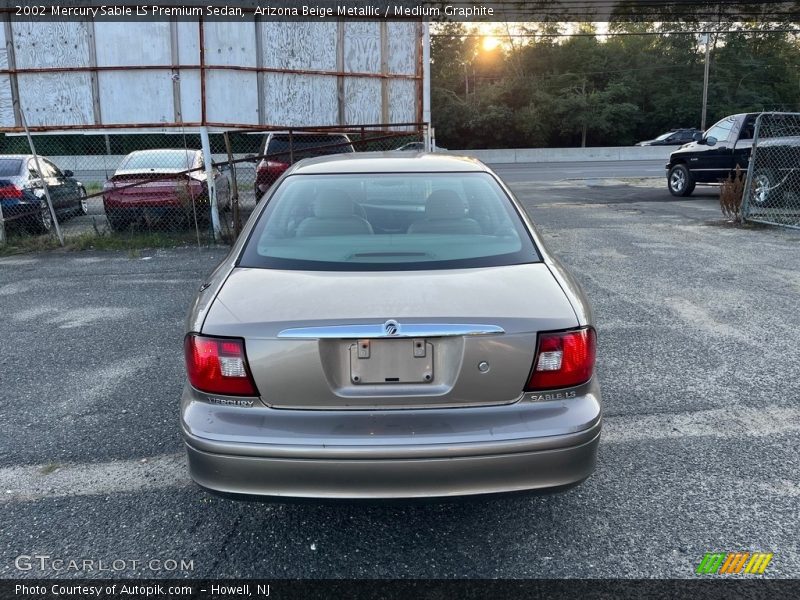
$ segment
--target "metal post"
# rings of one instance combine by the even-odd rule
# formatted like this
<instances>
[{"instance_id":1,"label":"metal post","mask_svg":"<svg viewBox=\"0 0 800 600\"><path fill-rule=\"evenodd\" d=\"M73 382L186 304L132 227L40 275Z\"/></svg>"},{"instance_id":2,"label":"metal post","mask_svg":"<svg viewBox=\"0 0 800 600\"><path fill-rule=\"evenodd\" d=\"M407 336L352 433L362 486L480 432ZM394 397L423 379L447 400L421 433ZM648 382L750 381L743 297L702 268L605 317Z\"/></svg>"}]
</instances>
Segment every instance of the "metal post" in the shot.
<instances>
[{"instance_id":1,"label":"metal post","mask_svg":"<svg viewBox=\"0 0 800 600\"><path fill-rule=\"evenodd\" d=\"M241 225L239 207L239 200L238 185L236 171L236 164L234 160L233 154L228 132L224 132L223 135L229 162L229 168L231 175L232 197L231 199L235 234L237 238L241 230Z\"/></svg>"},{"instance_id":2,"label":"metal post","mask_svg":"<svg viewBox=\"0 0 800 600\"><path fill-rule=\"evenodd\" d=\"M708 94L710 59L710 35L707 31L705 34L705 64L704 75L703 98L701 125L701 130L705 132L706 128L707 104Z\"/></svg>"},{"instance_id":3,"label":"metal post","mask_svg":"<svg viewBox=\"0 0 800 600\"><path fill-rule=\"evenodd\" d=\"M21 106L19 106L19 113L22 125L25 131L34 160L37 172L41 179L47 204L55 230L61 246L64 247L64 241L60 226L55 213L46 179L43 174L33 140L28 128L25 116Z\"/></svg>"},{"instance_id":4,"label":"metal post","mask_svg":"<svg viewBox=\"0 0 800 600\"><path fill-rule=\"evenodd\" d=\"M759 137L760 139L761 126L764 113L762 113L756 117L754 132L744 187L742 203L740 211L742 220L746 221L749 213L751 188L754 171L755 161L757 157Z\"/></svg>"},{"instance_id":5,"label":"metal post","mask_svg":"<svg viewBox=\"0 0 800 600\"><path fill-rule=\"evenodd\" d=\"M430 49L430 33L429 22L423 23L423 81L423 123L431 125L431 98L430 94L431 86L430 60L431 56ZM431 151L430 138L426 138L426 151Z\"/></svg>"},{"instance_id":6,"label":"metal post","mask_svg":"<svg viewBox=\"0 0 800 600\"><path fill-rule=\"evenodd\" d=\"M212 156L210 146L208 130L207 126L201 126L200 131L201 143L207 181L207 188L209 197L212 223L213 233L215 241L221 240L221 230L217 200Z\"/></svg>"},{"instance_id":7,"label":"metal post","mask_svg":"<svg viewBox=\"0 0 800 600\"><path fill-rule=\"evenodd\" d=\"M5 228L5 224L2 209L2 203L0 203L0 246L5 245L6 241Z\"/></svg>"}]
</instances>

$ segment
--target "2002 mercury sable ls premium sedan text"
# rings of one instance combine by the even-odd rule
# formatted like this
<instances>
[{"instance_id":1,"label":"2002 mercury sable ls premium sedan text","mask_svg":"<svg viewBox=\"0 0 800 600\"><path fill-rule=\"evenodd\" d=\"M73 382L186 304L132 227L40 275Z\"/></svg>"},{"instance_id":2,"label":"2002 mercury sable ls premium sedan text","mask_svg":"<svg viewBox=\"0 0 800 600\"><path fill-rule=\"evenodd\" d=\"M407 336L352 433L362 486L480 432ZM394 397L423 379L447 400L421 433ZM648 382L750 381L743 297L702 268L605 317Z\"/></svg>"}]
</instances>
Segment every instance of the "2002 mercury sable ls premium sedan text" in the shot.
<instances>
[{"instance_id":1,"label":"2002 mercury sable ls premium sedan text","mask_svg":"<svg viewBox=\"0 0 800 600\"><path fill-rule=\"evenodd\" d=\"M256 210L230 254L202 287L189 315L185 343L188 378L182 400L181 423L193 479L202 486L224 493L323 498L393 498L442 497L565 487L581 482L593 472L601 426L600 392L594 372L595 338L590 309L576 281L545 249L529 217L494 173L476 160L448 156L401 152L380 154L361 153L303 160L287 171Z\"/></svg>"}]
</instances>

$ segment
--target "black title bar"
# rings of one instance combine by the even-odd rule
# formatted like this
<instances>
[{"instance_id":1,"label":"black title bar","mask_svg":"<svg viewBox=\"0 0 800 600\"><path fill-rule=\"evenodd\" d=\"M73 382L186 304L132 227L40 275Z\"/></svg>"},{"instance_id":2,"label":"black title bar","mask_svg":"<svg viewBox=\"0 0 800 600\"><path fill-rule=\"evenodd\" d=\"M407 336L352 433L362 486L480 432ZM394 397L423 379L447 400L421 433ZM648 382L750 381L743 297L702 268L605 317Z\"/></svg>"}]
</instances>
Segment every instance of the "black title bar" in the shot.
<instances>
[{"instance_id":1,"label":"black title bar","mask_svg":"<svg viewBox=\"0 0 800 600\"><path fill-rule=\"evenodd\" d=\"M269 21L370 20L394 20L411 19L435 22L459 21L476 22L537 22L674 21L728 21L741 19L783 23L800 21L800 3L783 0L542 0L524 1L498 0L487 2L464 0L443 1L427 0L164 0L149 4L137 1L107 2L100 0L46 0L34 2L27 0L0 0L0 7L14 20L39 21L99 20L126 21L198 20L252 20L256 18Z\"/></svg>"}]
</instances>

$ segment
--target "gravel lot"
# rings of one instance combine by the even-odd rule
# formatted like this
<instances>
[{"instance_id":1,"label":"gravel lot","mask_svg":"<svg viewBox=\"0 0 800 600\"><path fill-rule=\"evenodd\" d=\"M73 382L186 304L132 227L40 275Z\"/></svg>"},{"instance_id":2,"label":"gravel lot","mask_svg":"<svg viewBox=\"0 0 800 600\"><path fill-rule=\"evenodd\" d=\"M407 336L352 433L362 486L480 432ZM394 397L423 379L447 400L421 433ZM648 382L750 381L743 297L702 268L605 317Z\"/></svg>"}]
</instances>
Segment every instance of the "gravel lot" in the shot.
<instances>
[{"instance_id":1,"label":"gravel lot","mask_svg":"<svg viewBox=\"0 0 800 600\"><path fill-rule=\"evenodd\" d=\"M607 416L596 474L580 487L559 495L503 498L457 503L388 505L236 502L208 495L188 482L177 424L183 370L181 350L182 320L198 285L225 253L224 249L145 251L135 258L125 253L55 253L0 258L0 506L0 577L109 576L101 574L14 569L17 555L40 553L66 559L192 560L192 568L178 571L123 570L114 576L447 578L452 577L691 577L705 551L774 551L766 577L796 577L800 571L800 510L800 411L797 382L800 377L800 328L798 324L800 232L770 228L738 229L722 226L714 189L680 201L669 196L661 182L631 184L607 179L542 181L515 166L511 184L541 228L551 248L573 269L592 300L598 324L599 367Z\"/></svg>"}]
</instances>

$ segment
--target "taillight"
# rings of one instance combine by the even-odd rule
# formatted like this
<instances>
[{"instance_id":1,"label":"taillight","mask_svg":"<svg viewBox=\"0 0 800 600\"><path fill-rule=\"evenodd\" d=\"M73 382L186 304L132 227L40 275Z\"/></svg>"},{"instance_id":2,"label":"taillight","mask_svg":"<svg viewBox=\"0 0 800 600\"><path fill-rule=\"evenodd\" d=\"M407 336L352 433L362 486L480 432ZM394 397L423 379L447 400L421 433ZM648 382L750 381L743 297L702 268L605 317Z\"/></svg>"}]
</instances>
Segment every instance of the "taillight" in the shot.
<instances>
[{"instance_id":1,"label":"taillight","mask_svg":"<svg viewBox=\"0 0 800 600\"><path fill-rule=\"evenodd\" d=\"M193 387L203 392L235 396L257 396L258 393L249 371L243 341L238 338L225 338L207 337L189 333L185 339L185 355L188 378Z\"/></svg>"},{"instance_id":2,"label":"taillight","mask_svg":"<svg viewBox=\"0 0 800 600\"><path fill-rule=\"evenodd\" d=\"M572 331L549 333L540 333L538 346L531 375L525 391L536 391L577 386L587 382L592 377L596 354L596 338L594 328L584 328Z\"/></svg>"},{"instance_id":3,"label":"taillight","mask_svg":"<svg viewBox=\"0 0 800 600\"><path fill-rule=\"evenodd\" d=\"M7 198L23 198L23 193L22 189L17 186L13 185L7 185L3 186L0 186L0 196Z\"/></svg>"},{"instance_id":4,"label":"taillight","mask_svg":"<svg viewBox=\"0 0 800 600\"><path fill-rule=\"evenodd\" d=\"M276 161L267 161L266 163L266 167L272 169L287 169L290 165L287 163Z\"/></svg>"}]
</instances>

